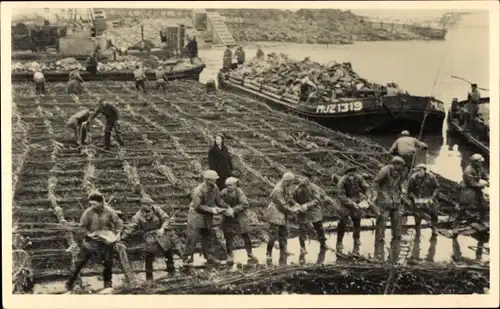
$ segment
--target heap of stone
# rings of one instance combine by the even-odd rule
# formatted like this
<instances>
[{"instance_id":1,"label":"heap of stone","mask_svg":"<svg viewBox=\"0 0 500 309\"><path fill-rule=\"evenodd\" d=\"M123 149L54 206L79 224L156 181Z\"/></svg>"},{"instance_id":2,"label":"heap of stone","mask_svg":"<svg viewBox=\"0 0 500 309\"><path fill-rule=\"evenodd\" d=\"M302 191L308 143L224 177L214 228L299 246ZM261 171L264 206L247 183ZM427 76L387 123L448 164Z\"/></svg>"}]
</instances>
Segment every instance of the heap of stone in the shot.
<instances>
[{"instance_id":1,"label":"heap of stone","mask_svg":"<svg viewBox=\"0 0 500 309\"><path fill-rule=\"evenodd\" d=\"M238 69L231 72L231 74L258 82L297 95L300 93L300 80L307 76L314 83L322 90L339 93L347 90L351 92L354 88L358 91L376 90L380 89L380 85L370 82L355 72L349 62L341 63L331 62L325 65L312 61L308 57L301 61L294 60L282 53L278 55L274 52L261 59L255 58ZM285 89L286 83L292 81L295 86Z\"/></svg>"}]
</instances>

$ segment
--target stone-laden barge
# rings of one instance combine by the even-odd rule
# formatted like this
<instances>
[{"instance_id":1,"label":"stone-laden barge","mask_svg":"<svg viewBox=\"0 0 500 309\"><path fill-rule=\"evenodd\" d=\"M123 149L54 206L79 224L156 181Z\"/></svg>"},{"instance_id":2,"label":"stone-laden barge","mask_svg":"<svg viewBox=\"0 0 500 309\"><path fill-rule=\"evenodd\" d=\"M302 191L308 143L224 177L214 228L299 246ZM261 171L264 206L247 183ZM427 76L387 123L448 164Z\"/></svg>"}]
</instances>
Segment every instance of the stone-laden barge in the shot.
<instances>
[{"instance_id":1,"label":"stone-laden barge","mask_svg":"<svg viewBox=\"0 0 500 309\"><path fill-rule=\"evenodd\" d=\"M364 134L387 133L398 133L404 130L419 132L425 119L423 129L425 133L441 132L445 116L444 103L432 97L411 95L401 89L394 83L390 83L385 86L370 82L363 78L353 71L350 63L336 63L325 65L314 62L307 58L302 61L291 60L285 55L268 54L267 58L255 58L241 67L233 70L223 69L218 73L218 83L221 88L248 96L264 102L273 108L291 113L316 122L332 129L348 133ZM304 91L309 94L304 96Z\"/></svg>"},{"instance_id":2,"label":"stone-laden barge","mask_svg":"<svg viewBox=\"0 0 500 309\"><path fill-rule=\"evenodd\" d=\"M191 190L200 180L200 175L207 165L207 152L217 131L225 135L244 192L248 195L253 215L251 236L254 243L258 243L266 238L266 225L262 216L271 190L286 170L308 177L324 191L324 209L327 220L336 219L340 210L336 188L332 183L332 175L337 178L347 166L356 166L369 182L381 167L389 162L391 156L382 147L367 140L353 137L269 108L265 104L220 90L215 96L206 94L205 86L195 81L179 80L172 82L166 92L151 91L146 94L137 94L133 82L100 81L87 83L77 103L65 92L65 83L50 83L50 92L44 97L34 97L31 83L18 83L19 79L13 82L13 218L15 234L31 238L31 247L27 250L37 281L68 274L75 256L69 248L81 241L82 234L74 228L86 206L88 193L96 188L108 198L114 197L110 205L122 213L123 220L128 221L139 208L139 201L146 194L170 214L175 213L174 232L182 244ZM95 108L98 98L104 98L117 103L121 111L121 123L125 147L118 147L108 152L91 145L82 150L72 147L72 133L65 126L66 119L82 108ZM440 200L442 214L452 213L458 198L458 186L454 183L440 178L442 189ZM142 270L143 264L138 246L140 238L131 238L128 253L134 269ZM94 140L99 138L104 124L97 119L94 126L99 127L93 133ZM97 265L91 264L82 273L87 274L95 273ZM221 243L213 245L213 251L225 254ZM241 246L241 240L237 239L236 247Z\"/></svg>"}]
</instances>

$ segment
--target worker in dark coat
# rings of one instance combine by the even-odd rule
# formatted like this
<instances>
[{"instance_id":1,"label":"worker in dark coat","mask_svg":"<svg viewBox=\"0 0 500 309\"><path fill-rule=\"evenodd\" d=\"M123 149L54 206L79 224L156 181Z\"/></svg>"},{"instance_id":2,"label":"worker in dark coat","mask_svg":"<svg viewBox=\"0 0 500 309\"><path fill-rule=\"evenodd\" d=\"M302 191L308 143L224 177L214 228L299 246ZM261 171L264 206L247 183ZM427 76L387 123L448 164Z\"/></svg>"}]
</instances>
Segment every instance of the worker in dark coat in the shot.
<instances>
[{"instance_id":1,"label":"worker in dark coat","mask_svg":"<svg viewBox=\"0 0 500 309\"><path fill-rule=\"evenodd\" d=\"M111 143L111 132L114 131L116 139L120 145L120 146L124 146L119 127L119 111L117 107L113 104L102 99L101 99L98 106L94 112L90 117L84 124L87 130L92 122L99 114L103 114L106 119L104 141L106 150L109 150Z\"/></svg>"},{"instance_id":2,"label":"worker in dark coat","mask_svg":"<svg viewBox=\"0 0 500 309\"><path fill-rule=\"evenodd\" d=\"M167 272L171 273L175 272L173 254L172 250L174 246L170 231L170 225L169 216L159 207L155 205L153 200L149 197L145 197L141 199L141 208L132 218L130 223L126 226L122 235L121 239L124 240L139 230L143 235L144 242L142 248L145 255L145 266L146 280L153 281L153 263L155 259L155 254L162 253L166 260Z\"/></svg>"},{"instance_id":3,"label":"worker in dark coat","mask_svg":"<svg viewBox=\"0 0 500 309\"><path fill-rule=\"evenodd\" d=\"M435 176L427 171L427 168L425 164L418 164L415 168L415 172L409 177L407 193L413 207L413 213L415 221L415 229L417 234L420 235L421 222L424 215L430 217L431 221L433 235L437 235L438 213L438 205L436 201L436 198L439 191L439 184Z\"/></svg>"},{"instance_id":4,"label":"worker in dark coat","mask_svg":"<svg viewBox=\"0 0 500 309\"><path fill-rule=\"evenodd\" d=\"M233 168L231 156L230 155L228 149L225 145L223 136L220 134L216 134L214 144L211 148L208 153L208 161L209 169L216 171L219 177L216 182L219 189L220 190L224 189L225 185L225 180L232 175Z\"/></svg>"},{"instance_id":5,"label":"worker in dark coat","mask_svg":"<svg viewBox=\"0 0 500 309\"><path fill-rule=\"evenodd\" d=\"M392 155L401 157L405 161L406 169L405 176L409 173L413 167L412 164L414 164L414 157L419 149L427 149L428 145L411 136L410 135L409 131L405 130L401 132L401 136L394 142L389 151Z\"/></svg>"},{"instance_id":6,"label":"worker in dark coat","mask_svg":"<svg viewBox=\"0 0 500 309\"><path fill-rule=\"evenodd\" d=\"M114 244L119 241L123 226L123 223L114 209L105 204L104 198L99 192L94 192L89 195L90 207L86 209L82 215L80 222L80 227L84 229L86 234L79 252L75 268L66 284L67 290L72 290L75 281L83 268L91 257L98 254L104 266L103 276L104 288L108 288L112 287L112 270L113 264Z\"/></svg>"},{"instance_id":7,"label":"worker in dark coat","mask_svg":"<svg viewBox=\"0 0 500 309\"><path fill-rule=\"evenodd\" d=\"M98 61L95 55L96 54L93 54L89 56L86 61L86 69L90 74L94 76L97 75L97 71Z\"/></svg>"},{"instance_id":8,"label":"worker in dark coat","mask_svg":"<svg viewBox=\"0 0 500 309\"><path fill-rule=\"evenodd\" d=\"M214 93L214 95L217 91L217 88L215 80L212 78L208 80L205 85L207 94L210 93Z\"/></svg>"},{"instance_id":9,"label":"worker in dark coat","mask_svg":"<svg viewBox=\"0 0 500 309\"><path fill-rule=\"evenodd\" d=\"M391 161L391 163L381 168L373 182L372 201L378 208L381 211L376 220L375 243L375 257L383 261L386 220L390 217L391 221L392 243L396 245L401 237L401 231L400 226L401 222L401 209L403 193L403 183L405 166L405 162L401 157L395 156Z\"/></svg>"},{"instance_id":10,"label":"worker in dark coat","mask_svg":"<svg viewBox=\"0 0 500 309\"><path fill-rule=\"evenodd\" d=\"M226 50L224 51L223 62L223 70L226 71L232 70L231 69L231 65L233 57L233 54L229 46L226 46Z\"/></svg>"},{"instance_id":11,"label":"worker in dark coat","mask_svg":"<svg viewBox=\"0 0 500 309\"><path fill-rule=\"evenodd\" d=\"M478 117L479 107L481 99L481 95L477 87L477 84L471 84L471 90L468 94L468 100L466 104L467 110L466 116L465 119L465 124L464 126L465 130L470 131L472 128L472 123L474 123L475 118Z\"/></svg>"},{"instance_id":12,"label":"worker in dark coat","mask_svg":"<svg viewBox=\"0 0 500 309\"><path fill-rule=\"evenodd\" d=\"M294 190L294 194L293 195L294 201L301 205L297 215L297 220L299 224L299 239L301 250L300 254L303 255L307 254L305 244L307 228L309 224L312 224L319 242L320 242L320 250L327 250L328 248L326 244L326 237L323 225L323 220L322 197L317 187L313 186L308 178L303 178Z\"/></svg>"},{"instance_id":13,"label":"worker in dark coat","mask_svg":"<svg viewBox=\"0 0 500 309\"><path fill-rule=\"evenodd\" d=\"M353 166L347 168L344 174L339 181L337 185L338 189L339 199L347 211L347 213L339 220L337 228L337 240L336 249L337 253L342 254L343 246L343 238L345 234L349 217L351 218L353 225L353 240L354 238L353 254L359 255L361 224L361 218L362 212L359 204L363 201L368 201L370 198L370 188L362 176L357 173L357 168Z\"/></svg>"},{"instance_id":14,"label":"worker in dark coat","mask_svg":"<svg viewBox=\"0 0 500 309\"><path fill-rule=\"evenodd\" d=\"M213 264L218 264L221 262L210 254L209 249L211 238L211 234L213 226L213 216L219 214L225 214L230 207L227 203L222 200L220 196L220 191L216 185L216 181L219 177L215 171L208 170L203 173L204 182L198 185L193 191L192 196L192 200L189 207L188 220L188 228L185 247L183 255L183 260L185 265L191 264L191 259L199 236L201 235L202 251L208 263Z\"/></svg>"},{"instance_id":15,"label":"worker in dark coat","mask_svg":"<svg viewBox=\"0 0 500 309\"><path fill-rule=\"evenodd\" d=\"M84 145L86 142L86 132L82 132L82 124L87 121L91 114L90 110L85 108L76 113L72 116L70 117L66 123L66 126L72 129L75 135L76 143L79 145Z\"/></svg>"},{"instance_id":16,"label":"worker in dark coat","mask_svg":"<svg viewBox=\"0 0 500 309\"><path fill-rule=\"evenodd\" d=\"M243 46L239 46L236 52L236 56L238 63L238 65L243 65L245 61L245 53L242 47Z\"/></svg>"},{"instance_id":17,"label":"worker in dark coat","mask_svg":"<svg viewBox=\"0 0 500 309\"><path fill-rule=\"evenodd\" d=\"M293 198L293 183L295 179L295 174L288 172L283 175L282 179L278 182L271 193L270 198L271 200L267 208L266 217L266 221L270 224L269 231L269 240L267 244L267 250L266 255L267 263L272 263L272 250L277 239L278 239L280 250L280 256L279 261L280 265L285 265L287 257L287 240L288 234L287 225L289 216L294 216L299 211L300 205Z\"/></svg>"},{"instance_id":18,"label":"worker in dark coat","mask_svg":"<svg viewBox=\"0 0 500 309\"><path fill-rule=\"evenodd\" d=\"M258 47L258 51L257 49L256 57L259 59L263 59L264 57L265 56L263 51L259 45Z\"/></svg>"},{"instance_id":19,"label":"worker in dark coat","mask_svg":"<svg viewBox=\"0 0 500 309\"><path fill-rule=\"evenodd\" d=\"M233 250L234 235L240 235L244 242L248 257L248 261L254 263L258 263L258 260L252 252L252 245L249 234L250 222L248 215L249 204L246 196L242 189L238 188L238 179L234 177L230 177L225 180L226 188L221 191L221 199L228 204L231 210L227 212L222 225L222 229L224 233L226 244L226 249L228 256L227 260L228 264L232 264L234 259Z\"/></svg>"}]
</instances>

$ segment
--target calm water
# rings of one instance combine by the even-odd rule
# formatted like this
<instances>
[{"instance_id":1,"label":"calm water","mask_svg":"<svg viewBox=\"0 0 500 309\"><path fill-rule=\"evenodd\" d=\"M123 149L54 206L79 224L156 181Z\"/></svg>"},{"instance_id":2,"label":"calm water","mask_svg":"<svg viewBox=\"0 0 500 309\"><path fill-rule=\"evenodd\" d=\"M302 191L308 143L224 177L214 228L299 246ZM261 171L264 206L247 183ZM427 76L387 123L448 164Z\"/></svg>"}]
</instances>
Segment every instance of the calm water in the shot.
<instances>
[{"instance_id":1,"label":"calm water","mask_svg":"<svg viewBox=\"0 0 500 309\"><path fill-rule=\"evenodd\" d=\"M461 98L465 97L470 88L467 83L451 78L451 75L460 76L476 83L485 88L489 88L489 71L488 67L489 51L488 14L466 15L460 27L449 32L444 42L365 42L347 46L304 45L294 44L262 44L265 53L275 52L288 54L292 57L300 60L308 56L317 62L327 63L331 61L350 61L358 73L373 81L382 83L394 81L411 93L421 95L432 95L445 102L449 102L455 97ZM429 144L429 150L426 159L432 170L452 180L460 181L463 158L467 158L474 152L473 148L461 142L447 137L443 135L425 136L423 140ZM440 236L432 241L430 230L422 230L422 236L416 246L412 239L414 250L422 259L431 259L437 262L449 261L452 253L452 241ZM222 64L223 48L200 50L200 54L207 66L201 77L202 82L215 77ZM362 232L361 255L373 255L374 245L374 232ZM476 241L467 237L460 237L459 240L464 257L474 258L474 252L467 247L476 245ZM288 259L289 263L299 263L299 246L298 239L289 239L289 251L295 254ZM312 240L308 245L307 262L315 263L319 250L319 244ZM47 285L37 286L37 293L61 291L63 287L63 281ZM396 136L384 136L373 139L389 148ZM352 250L352 234L347 232L344 241L344 252ZM265 244L253 250L261 262L265 262ZM246 263L246 252L243 250L236 250L235 262ZM90 283L93 288L100 288L102 283L95 278L84 278L85 283ZM256 52L256 44L245 46L247 57L253 57ZM325 263L334 262L336 255L332 252L326 252ZM328 237L328 245L335 247L336 235L331 233ZM114 276L114 286L121 284L121 276ZM202 263L200 257L195 254L195 264ZM278 250L274 250L274 263L278 260ZM390 230L387 230L386 243L390 242ZM163 263L158 263L157 267L164 267ZM160 272L155 277L166 275ZM484 255L483 259L487 260L488 256ZM411 217L408 223L413 223ZM419 132L412 132L414 136Z\"/></svg>"}]
</instances>

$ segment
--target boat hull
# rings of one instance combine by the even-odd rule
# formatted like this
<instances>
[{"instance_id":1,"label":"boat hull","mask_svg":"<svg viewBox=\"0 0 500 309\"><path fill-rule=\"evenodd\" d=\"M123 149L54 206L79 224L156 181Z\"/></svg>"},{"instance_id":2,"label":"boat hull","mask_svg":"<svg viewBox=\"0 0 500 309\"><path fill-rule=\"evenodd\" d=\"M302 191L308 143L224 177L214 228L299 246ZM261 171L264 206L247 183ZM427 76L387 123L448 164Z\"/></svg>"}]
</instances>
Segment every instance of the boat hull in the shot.
<instances>
[{"instance_id":1,"label":"boat hull","mask_svg":"<svg viewBox=\"0 0 500 309\"><path fill-rule=\"evenodd\" d=\"M292 113L332 129L348 133L363 134L377 134L398 133L405 129L411 132L420 132L422 123L424 119L427 106L432 107L425 120L423 133L433 133L442 132L442 128L445 117L444 105L436 99L429 105L430 97L400 96L384 97L382 106L373 98L360 98L356 100L342 101L331 104L305 105L294 103L280 99L278 95L251 87L243 82L239 84L236 80L229 79L221 71L218 76L219 88L252 97L257 100L265 102L271 107L275 109Z\"/></svg>"},{"instance_id":2,"label":"boat hull","mask_svg":"<svg viewBox=\"0 0 500 309\"><path fill-rule=\"evenodd\" d=\"M134 81L135 79L132 71L124 71L120 72L98 72L95 76L87 72L83 72L79 75L86 81L102 81L106 80L115 81ZM199 76L205 67L205 63L200 65L193 68L166 73L168 80L183 79L199 80ZM68 80L69 72L50 72L44 72L45 81L50 82L60 82ZM33 80L33 73L25 72L14 72L11 74L12 82L28 82ZM148 80L156 80L154 72L150 72L146 73Z\"/></svg>"}]
</instances>

